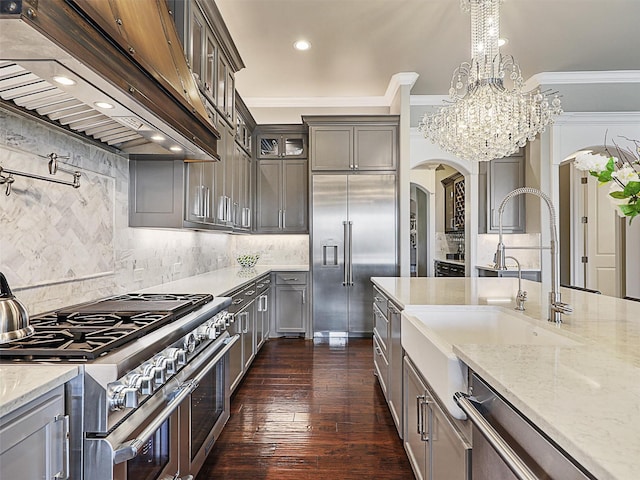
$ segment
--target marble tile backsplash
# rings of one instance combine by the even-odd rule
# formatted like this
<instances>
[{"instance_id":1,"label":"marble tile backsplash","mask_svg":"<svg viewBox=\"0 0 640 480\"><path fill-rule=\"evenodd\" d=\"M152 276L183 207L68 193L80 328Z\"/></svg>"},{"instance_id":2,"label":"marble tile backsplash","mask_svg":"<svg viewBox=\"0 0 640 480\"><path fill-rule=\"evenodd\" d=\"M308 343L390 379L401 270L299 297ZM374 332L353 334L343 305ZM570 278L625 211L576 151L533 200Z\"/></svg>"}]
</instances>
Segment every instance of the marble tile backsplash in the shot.
<instances>
[{"instance_id":1,"label":"marble tile backsplash","mask_svg":"<svg viewBox=\"0 0 640 480\"><path fill-rule=\"evenodd\" d=\"M54 152L60 156L68 156L60 166L82 172L80 189L16 176L11 196L0 195L0 269L6 276L14 292L32 315L71 304L144 288L234 265L236 252L249 250L263 252L262 264L299 264L308 262L308 236L236 236L220 233L130 228L128 224L128 161L126 157L82 139L28 118L0 109L0 167L47 175L47 159L39 157ZM56 176L67 179L70 175L59 172Z\"/></svg>"}]
</instances>

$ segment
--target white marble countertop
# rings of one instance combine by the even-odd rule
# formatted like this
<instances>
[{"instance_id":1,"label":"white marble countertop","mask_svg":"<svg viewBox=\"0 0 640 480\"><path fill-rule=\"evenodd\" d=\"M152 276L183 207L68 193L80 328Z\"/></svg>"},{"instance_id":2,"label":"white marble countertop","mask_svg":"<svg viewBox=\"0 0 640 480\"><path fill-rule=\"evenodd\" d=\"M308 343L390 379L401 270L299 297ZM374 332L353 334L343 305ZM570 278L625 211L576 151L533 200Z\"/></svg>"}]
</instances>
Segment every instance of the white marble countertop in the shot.
<instances>
[{"instance_id":1,"label":"white marble countertop","mask_svg":"<svg viewBox=\"0 0 640 480\"><path fill-rule=\"evenodd\" d=\"M541 291L541 283L522 280L529 295L524 314L544 328L565 330L585 341L583 346L566 347L511 345L454 345L454 353L526 416L544 431L598 479L636 480L640 468L640 303L562 288L562 300L574 306L574 314L563 316L564 323L559 326L547 322L546 292ZM509 310L513 308L518 279L506 278L404 278L374 278L374 283L403 308L410 305L500 305Z\"/></svg>"},{"instance_id":2,"label":"white marble countertop","mask_svg":"<svg viewBox=\"0 0 640 480\"><path fill-rule=\"evenodd\" d=\"M7 414L76 377L79 373L79 366L69 365L43 365L21 364L0 364L0 417Z\"/></svg>"},{"instance_id":3,"label":"white marble countertop","mask_svg":"<svg viewBox=\"0 0 640 480\"><path fill-rule=\"evenodd\" d=\"M10 412L56 387L70 380L79 374L79 367L71 365L31 364L0 364L0 417ZM276 271L309 271L308 265L256 265L255 269L243 269L239 267L230 267L147 288L141 291L160 293L207 293L217 296L223 296L269 272Z\"/></svg>"},{"instance_id":4,"label":"white marble countertop","mask_svg":"<svg viewBox=\"0 0 640 480\"><path fill-rule=\"evenodd\" d=\"M221 296L228 295L241 286L250 282L267 273L277 271L309 271L309 265L257 265L251 269L243 269L239 267L229 267L182 279L147 288L140 292L161 293L207 293L216 296Z\"/></svg>"}]
</instances>

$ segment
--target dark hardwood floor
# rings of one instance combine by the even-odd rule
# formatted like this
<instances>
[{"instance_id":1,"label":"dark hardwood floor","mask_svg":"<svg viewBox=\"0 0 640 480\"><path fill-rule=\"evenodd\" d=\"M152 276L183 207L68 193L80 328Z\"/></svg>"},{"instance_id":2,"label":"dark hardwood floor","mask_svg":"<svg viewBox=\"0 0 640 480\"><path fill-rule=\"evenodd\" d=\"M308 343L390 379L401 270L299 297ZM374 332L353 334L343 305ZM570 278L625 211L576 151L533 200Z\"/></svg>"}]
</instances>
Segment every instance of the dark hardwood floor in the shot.
<instances>
[{"instance_id":1,"label":"dark hardwood floor","mask_svg":"<svg viewBox=\"0 0 640 480\"><path fill-rule=\"evenodd\" d=\"M414 479L413 474L377 380L373 373L372 339L351 339L343 345L316 344L312 341L300 339L270 339L263 347L231 401L231 418L195 480L232 479L236 480L255 479L301 480L307 479Z\"/></svg>"}]
</instances>

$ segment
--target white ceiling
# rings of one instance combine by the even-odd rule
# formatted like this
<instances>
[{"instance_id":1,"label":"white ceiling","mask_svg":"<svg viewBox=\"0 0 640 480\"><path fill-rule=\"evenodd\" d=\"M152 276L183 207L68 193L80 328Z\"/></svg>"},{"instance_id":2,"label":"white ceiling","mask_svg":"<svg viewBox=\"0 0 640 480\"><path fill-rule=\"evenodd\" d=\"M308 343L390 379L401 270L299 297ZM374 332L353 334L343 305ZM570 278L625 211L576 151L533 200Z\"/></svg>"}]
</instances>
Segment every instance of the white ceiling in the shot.
<instances>
[{"instance_id":1,"label":"white ceiling","mask_svg":"<svg viewBox=\"0 0 640 480\"><path fill-rule=\"evenodd\" d=\"M459 0L215 0L246 66L236 77L238 91L251 107L251 99L318 97L360 97L384 95L392 75L401 72L417 72L419 77L411 93L418 95L445 95L448 90L452 72L458 64L470 58L470 17L461 11ZM521 67L525 79L542 72L600 71L607 70L640 70L640 0L505 0L501 7L501 36L509 40L501 52L513 55ZM307 52L294 51L292 44L301 37L309 40L313 47Z\"/></svg>"}]
</instances>

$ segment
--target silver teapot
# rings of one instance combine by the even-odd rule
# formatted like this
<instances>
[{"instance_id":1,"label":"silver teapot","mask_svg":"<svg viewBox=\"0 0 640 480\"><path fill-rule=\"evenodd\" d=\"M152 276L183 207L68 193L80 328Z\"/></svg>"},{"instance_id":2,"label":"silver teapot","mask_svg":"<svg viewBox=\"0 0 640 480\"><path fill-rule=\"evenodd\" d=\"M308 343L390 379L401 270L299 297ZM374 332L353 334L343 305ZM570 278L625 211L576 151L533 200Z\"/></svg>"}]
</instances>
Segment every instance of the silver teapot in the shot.
<instances>
[{"instance_id":1,"label":"silver teapot","mask_svg":"<svg viewBox=\"0 0 640 480\"><path fill-rule=\"evenodd\" d=\"M29 316L26 308L12 293L4 275L0 272L0 344L2 344L32 335L35 332L33 326L29 325Z\"/></svg>"}]
</instances>

